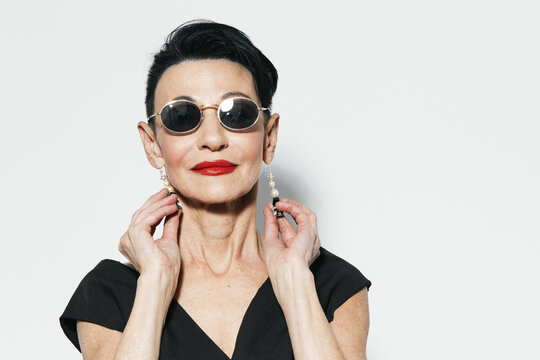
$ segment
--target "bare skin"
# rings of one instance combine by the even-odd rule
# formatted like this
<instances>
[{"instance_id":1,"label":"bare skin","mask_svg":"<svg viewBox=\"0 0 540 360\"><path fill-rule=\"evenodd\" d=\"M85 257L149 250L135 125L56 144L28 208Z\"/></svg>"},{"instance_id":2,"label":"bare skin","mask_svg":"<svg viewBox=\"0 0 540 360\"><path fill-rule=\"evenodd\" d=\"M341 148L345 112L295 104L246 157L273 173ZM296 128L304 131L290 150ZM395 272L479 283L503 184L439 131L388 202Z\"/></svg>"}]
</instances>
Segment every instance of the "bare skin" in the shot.
<instances>
[{"instance_id":1,"label":"bare skin","mask_svg":"<svg viewBox=\"0 0 540 360\"><path fill-rule=\"evenodd\" d=\"M138 128L148 160L157 170L165 165L169 181L177 191L183 209L179 211L176 206L177 195L167 196L167 190L152 195L133 216L131 224L121 239L119 249L140 274L134 306L125 330L121 333L88 322L78 322L77 326L84 359L157 359L164 320L170 301L177 301L213 341L231 358L240 325L248 305L263 282L269 277L287 321L296 359L364 359L369 321L366 289L351 298L336 311L334 321L328 324L318 300L309 266L319 254L320 242L315 214L298 201L282 198L277 208L292 215L297 224L296 231L285 218L277 220L269 207L265 208L265 237L258 232L255 225L257 185L261 162L270 163L275 153L280 115L272 113L266 125L260 120L249 131L232 132L220 125L215 109L209 108L204 111L204 118L198 130L185 136L169 133L157 120L155 134L147 123L139 122ZM159 110L167 102L179 96L188 96L198 104L218 104L231 93L242 93L260 105L250 73L240 65L226 60L196 60L182 63L168 68L158 83L154 107ZM205 176L190 170L198 162L223 159L239 165L232 173L218 176ZM163 236L154 241L154 227L165 218ZM289 299L303 299L294 303Z\"/></svg>"}]
</instances>

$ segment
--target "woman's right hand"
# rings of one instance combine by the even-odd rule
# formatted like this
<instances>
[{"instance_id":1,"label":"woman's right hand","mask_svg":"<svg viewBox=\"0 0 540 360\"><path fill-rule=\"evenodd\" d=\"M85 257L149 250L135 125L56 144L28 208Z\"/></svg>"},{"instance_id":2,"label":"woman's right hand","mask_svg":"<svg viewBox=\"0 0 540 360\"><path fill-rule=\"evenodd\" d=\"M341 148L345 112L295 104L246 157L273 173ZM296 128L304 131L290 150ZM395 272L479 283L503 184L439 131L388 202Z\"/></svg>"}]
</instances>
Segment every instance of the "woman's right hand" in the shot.
<instances>
[{"instance_id":1,"label":"woman's right hand","mask_svg":"<svg viewBox=\"0 0 540 360\"><path fill-rule=\"evenodd\" d=\"M179 245L179 226L181 211L176 204L179 197L175 194L168 195L168 189L164 188L149 198L133 215L128 229L121 237L118 249L131 263L136 270L142 275L150 274L157 275L162 279L169 281L171 286L176 289L180 269L181 261ZM156 227L161 221L165 217L162 237L155 241L153 237Z\"/></svg>"}]
</instances>

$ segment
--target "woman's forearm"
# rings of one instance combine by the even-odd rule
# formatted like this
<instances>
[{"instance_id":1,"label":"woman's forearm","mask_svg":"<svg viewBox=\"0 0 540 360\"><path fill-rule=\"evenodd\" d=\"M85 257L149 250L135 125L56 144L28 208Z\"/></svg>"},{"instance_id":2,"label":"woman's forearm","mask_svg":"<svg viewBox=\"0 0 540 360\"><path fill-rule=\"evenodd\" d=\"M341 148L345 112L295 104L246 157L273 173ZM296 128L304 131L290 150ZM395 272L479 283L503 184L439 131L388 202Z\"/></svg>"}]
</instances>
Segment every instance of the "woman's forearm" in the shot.
<instances>
[{"instance_id":1,"label":"woman's forearm","mask_svg":"<svg viewBox=\"0 0 540 360\"><path fill-rule=\"evenodd\" d=\"M129 318L123 333L115 355L114 360L157 360L159 356L162 332L166 317L175 289L170 287L171 281L158 274L153 275L141 275L138 280L134 304Z\"/></svg>"},{"instance_id":2,"label":"woman's forearm","mask_svg":"<svg viewBox=\"0 0 540 360\"><path fill-rule=\"evenodd\" d=\"M288 268L280 270L280 275L276 275L272 282L276 283L274 290L284 313L291 339L295 360L313 360L317 359L332 360L344 360L343 354L324 313L320 304L316 290L313 275L307 267L300 265L292 265Z\"/></svg>"}]
</instances>

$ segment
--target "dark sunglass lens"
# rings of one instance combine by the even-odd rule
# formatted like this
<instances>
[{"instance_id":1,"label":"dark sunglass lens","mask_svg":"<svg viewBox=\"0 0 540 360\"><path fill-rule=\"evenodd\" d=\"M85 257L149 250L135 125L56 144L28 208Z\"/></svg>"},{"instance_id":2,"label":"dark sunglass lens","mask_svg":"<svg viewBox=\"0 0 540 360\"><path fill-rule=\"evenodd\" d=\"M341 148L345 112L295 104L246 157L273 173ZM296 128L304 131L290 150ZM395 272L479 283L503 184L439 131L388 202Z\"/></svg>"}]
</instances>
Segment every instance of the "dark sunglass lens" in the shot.
<instances>
[{"instance_id":1,"label":"dark sunglass lens","mask_svg":"<svg viewBox=\"0 0 540 360\"><path fill-rule=\"evenodd\" d=\"M222 122L226 127L239 130L247 128L253 125L257 119L259 110L256 104L251 100L243 98L231 98L223 101L219 110L219 116Z\"/></svg>"},{"instance_id":2,"label":"dark sunglass lens","mask_svg":"<svg viewBox=\"0 0 540 360\"><path fill-rule=\"evenodd\" d=\"M170 130L176 132L187 132L196 128L200 122L201 116L200 109L195 104L185 101L179 101L166 106L162 111L161 114L163 125Z\"/></svg>"}]
</instances>

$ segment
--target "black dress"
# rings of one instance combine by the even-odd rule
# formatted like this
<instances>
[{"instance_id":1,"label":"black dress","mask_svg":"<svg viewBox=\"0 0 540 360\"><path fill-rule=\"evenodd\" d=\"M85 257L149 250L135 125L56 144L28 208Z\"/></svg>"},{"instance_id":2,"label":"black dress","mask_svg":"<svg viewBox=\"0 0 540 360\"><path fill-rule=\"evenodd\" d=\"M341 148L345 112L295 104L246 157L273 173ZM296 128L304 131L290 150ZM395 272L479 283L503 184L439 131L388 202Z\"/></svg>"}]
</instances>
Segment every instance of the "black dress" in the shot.
<instances>
[{"instance_id":1,"label":"black dress","mask_svg":"<svg viewBox=\"0 0 540 360\"><path fill-rule=\"evenodd\" d=\"M80 348L76 328L76 321L81 320L98 324L108 328L122 332L126 325L133 305L139 273L118 261L105 259L85 276L76 290L60 318L61 327L66 335L80 352ZM258 290L247 309L239 330L232 359L277 360L294 359L291 342L283 312L276 298L269 277ZM228 356L214 343L181 306L177 301L172 301L168 311L162 334L159 360L175 359L230 360ZM356 267L321 247L319 257L309 266L313 274L319 299L328 321L332 321L336 309L348 299L365 287L369 288L372 284Z\"/></svg>"}]
</instances>

